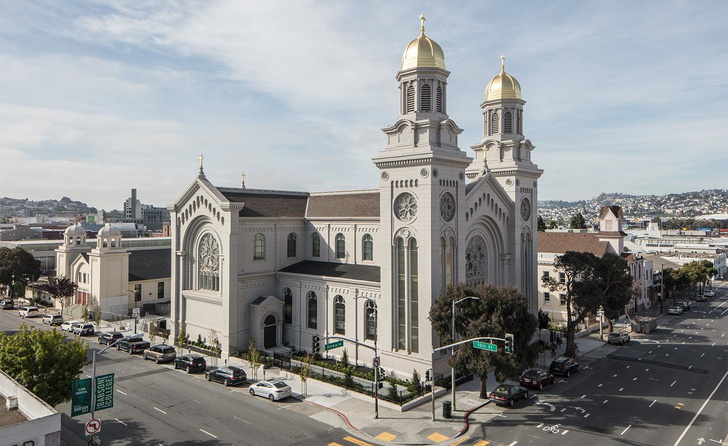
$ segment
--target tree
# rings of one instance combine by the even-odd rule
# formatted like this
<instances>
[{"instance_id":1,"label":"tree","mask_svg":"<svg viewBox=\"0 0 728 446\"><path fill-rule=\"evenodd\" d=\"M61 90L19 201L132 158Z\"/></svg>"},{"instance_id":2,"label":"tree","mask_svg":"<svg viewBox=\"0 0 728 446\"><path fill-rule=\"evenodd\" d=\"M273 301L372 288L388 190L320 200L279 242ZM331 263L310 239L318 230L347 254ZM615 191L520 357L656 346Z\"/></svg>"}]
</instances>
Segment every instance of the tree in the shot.
<instances>
[{"instance_id":1,"label":"tree","mask_svg":"<svg viewBox=\"0 0 728 446\"><path fill-rule=\"evenodd\" d=\"M710 277L717 275L717 270L713 267L713 263L707 260L701 260L699 261L694 261L683 265L680 269L684 275L688 278L691 288L698 284L703 288Z\"/></svg>"},{"instance_id":2,"label":"tree","mask_svg":"<svg viewBox=\"0 0 728 446\"><path fill-rule=\"evenodd\" d=\"M302 392L305 398L307 395L307 380L311 373L311 366L313 362L314 358L313 354L307 352L301 363L300 372L300 376L302 388Z\"/></svg>"},{"instance_id":3,"label":"tree","mask_svg":"<svg viewBox=\"0 0 728 446\"><path fill-rule=\"evenodd\" d=\"M514 334L513 354L507 354L502 346L495 352L484 351L465 345L459 347L447 363L457 370L467 370L481 378L480 397L487 398L486 383L488 371L492 369L498 382L502 382L508 379L517 379L522 370L535 364L537 357L535 351L531 349L529 343L538 326L537 318L528 312L528 303L516 289L511 287L498 287L485 283L474 287L462 283L449 286L445 293L433 303L429 316L433 328L440 338L442 345L447 345L453 342L451 335L452 313L452 302L467 296L479 297L479 300L470 299L456 305L455 332L463 339L490 337L504 338L506 333Z\"/></svg>"},{"instance_id":4,"label":"tree","mask_svg":"<svg viewBox=\"0 0 728 446\"><path fill-rule=\"evenodd\" d=\"M407 381L407 388L410 393L416 395L420 395L422 392L422 385L421 378L418 371L414 368L411 379Z\"/></svg>"},{"instance_id":5,"label":"tree","mask_svg":"<svg viewBox=\"0 0 728 446\"><path fill-rule=\"evenodd\" d=\"M578 213L572 217L570 221L570 228L573 229L586 229L586 223L582 214Z\"/></svg>"},{"instance_id":6,"label":"tree","mask_svg":"<svg viewBox=\"0 0 728 446\"><path fill-rule=\"evenodd\" d=\"M2 247L0 250L0 283L8 286L12 300L16 297L14 286L17 284L25 286L29 280L36 280L41 276L40 261L35 259L32 254L19 247L13 249Z\"/></svg>"},{"instance_id":7,"label":"tree","mask_svg":"<svg viewBox=\"0 0 728 446\"><path fill-rule=\"evenodd\" d=\"M76 283L66 277L62 276L50 281L48 288L48 290L54 300L60 301L61 309L62 314L67 303L67 298L71 297L75 295L78 287Z\"/></svg>"},{"instance_id":8,"label":"tree","mask_svg":"<svg viewBox=\"0 0 728 446\"><path fill-rule=\"evenodd\" d=\"M558 223L554 220L550 220L548 225L547 229L557 229L558 227Z\"/></svg>"},{"instance_id":9,"label":"tree","mask_svg":"<svg viewBox=\"0 0 728 446\"><path fill-rule=\"evenodd\" d=\"M551 322L550 317L548 313L542 309L538 309L538 326L539 332L543 329L547 329L549 326Z\"/></svg>"},{"instance_id":10,"label":"tree","mask_svg":"<svg viewBox=\"0 0 728 446\"><path fill-rule=\"evenodd\" d=\"M251 337L249 342L248 349L248 359L250 363L253 370L253 379L257 380L257 372L261 365L261 353L257 348L255 343L255 339Z\"/></svg>"},{"instance_id":11,"label":"tree","mask_svg":"<svg viewBox=\"0 0 728 446\"><path fill-rule=\"evenodd\" d=\"M608 333L613 332L613 321L620 316L632 297L632 284L633 280L629 272L628 262L619 255L609 253L605 253L595 264L593 279L597 281L597 289L600 294L602 301L601 305L608 322Z\"/></svg>"},{"instance_id":12,"label":"tree","mask_svg":"<svg viewBox=\"0 0 728 446\"><path fill-rule=\"evenodd\" d=\"M542 217L539 214L537 221L537 230L540 232L545 232L546 230L546 224Z\"/></svg>"},{"instance_id":13,"label":"tree","mask_svg":"<svg viewBox=\"0 0 728 446\"><path fill-rule=\"evenodd\" d=\"M564 290L566 298L567 323L566 328L566 356L575 357L574 340L575 328L591 313L595 313L603 301L597 290L598 286L592 279L595 266L598 261L598 257L591 253L583 252L568 251L564 254L557 257L554 265L557 271L563 272L565 277L563 282L559 279L549 276L543 276L543 283L551 292Z\"/></svg>"},{"instance_id":14,"label":"tree","mask_svg":"<svg viewBox=\"0 0 728 446\"><path fill-rule=\"evenodd\" d=\"M673 305L677 305L676 300L676 294L690 287L690 279L682 268L675 270L671 268L663 269L663 277L662 279L665 291L665 295L662 300L667 300L670 296L673 301Z\"/></svg>"},{"instance_id":15,"label":"tree","mask_svg":"<svg viewBox=\"0 0 728 446\"><path fill-rule=\"evenodd\" d=\"M50 405L54 406L70 400L72 383L82 371L82 367L87 363L87 352L88 346L85 342L77 340L65 342L65 335L56 330L43 330L22 324L19 331L11 337L0 331L0 368L29 390Z\"/></svg>"}]
</instances>

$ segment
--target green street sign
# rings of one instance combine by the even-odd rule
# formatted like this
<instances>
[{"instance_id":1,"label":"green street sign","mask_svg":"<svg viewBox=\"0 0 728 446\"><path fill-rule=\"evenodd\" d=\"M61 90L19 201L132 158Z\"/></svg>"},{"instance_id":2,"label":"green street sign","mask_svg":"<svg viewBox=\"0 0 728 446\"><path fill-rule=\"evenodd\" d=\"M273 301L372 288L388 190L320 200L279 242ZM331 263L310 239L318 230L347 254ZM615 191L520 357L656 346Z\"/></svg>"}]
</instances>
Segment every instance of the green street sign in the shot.
<instances>
[{"instance_id":1,"label":"green street sign","mask_svg":"<svg viewBox=\"0 0 728 446\"><path fill-rule=\"evenodd\" d=\"M325 344L325 350L328 351L335 348L342 347L343 347L343 340L339 340L328 344Z\"/></svg>"},{"instance_id":2,"label":"green street sign","mask_svg":"<svg viewBox=\"0 0 728 446\"><path fill-rule=\"evenodd\" d=\"M473 344L474 348L488 351L497 352L497 345L495 344L487 343L478 341L474 341Z\"/></svg>"},{"instance_id":3,"label":"green street sign","mask_svg":"<svg viewBox=\"0 0 728 446\"><path fill-rule=\"evenodd\" d=\"M84 414L90 413L91 409L91 378L86 378L82 379L79 379L72 382L72 397L71 416L73 417Z\"/></svg>"},{"instance_id":4,"label":"green street sign","mask_svg":"<svg viewBox=\"0 0 728 446\"><path fill-rule=\"evenodd\" d=\"M95 398L95 409L96 411L113 407L114 376L112 372L111 374L102 375L96 377Z\"/></svg>"}]
</instances>

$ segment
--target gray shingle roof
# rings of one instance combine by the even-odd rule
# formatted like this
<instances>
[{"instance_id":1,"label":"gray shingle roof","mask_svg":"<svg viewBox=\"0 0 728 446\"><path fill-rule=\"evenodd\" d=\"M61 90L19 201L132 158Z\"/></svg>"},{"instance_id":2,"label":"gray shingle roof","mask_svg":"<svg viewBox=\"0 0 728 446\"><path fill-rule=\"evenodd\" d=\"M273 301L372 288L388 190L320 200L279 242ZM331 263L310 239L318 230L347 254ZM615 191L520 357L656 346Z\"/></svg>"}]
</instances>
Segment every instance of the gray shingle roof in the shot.
<instances>
[{"instance_id":1,"label":"gray shingle roof","mask_svg":"<svg viewBox=\"0 0 728 446\"><path fill-rule=\"evenodd\" d=\"M367 192L356 192L336 194L326 194L318 195L312 194L310 197L306 216L310 218L321 217L327 218L346 217L380 217L380 195L378 191L369 191Z\"/></svg>"},{"instance_id":2,"label":"gray shingle roof","mask_svg":"<svg viewBox=\"0 0 728 446\"><path fill-rule=\"evenodd\" d=\"M231 202L243 203L244 207L239 213L239 217L304 217L308 200L308 193L267 191L229 188L219 188L219 191Z\"/></svg>"},{"instance_id":3,"label":"gray shingle roof","mask_svg":"<svg viewBox=\"0 0 728 446\"><path fill-rule=\"evenodd\" d=\"M380 267L369 265L355 265L329 262L307 261L303 261L287 267L280 270L280 272L284 272L316 276L338 278L367 281L380 283Z\"/></svg>"},{"instance_id":4,"label":"gray shingle roof","mask_svg":"<svg viewBox=\"0 0 728 446\"><path fill-rule=\"evenodd\" d=\"M568 251L583 252L590 252L600 257L606 252L609 245L607 241L599 241L599 233L580 233L558 232L538 232L538 253L553 253L562 254Z\"/></svg>"},{"instance_id":5,"label":"gray shingle roof","mask_svg":"<svg viewBox=\"0 0 728 446\"><path fill-rule=\"evenodd\" d=\"M165 249L137 250L130 251L129 268L129 281L135 281L171 278L171 248Z\"/></svg>"}]
</instances>

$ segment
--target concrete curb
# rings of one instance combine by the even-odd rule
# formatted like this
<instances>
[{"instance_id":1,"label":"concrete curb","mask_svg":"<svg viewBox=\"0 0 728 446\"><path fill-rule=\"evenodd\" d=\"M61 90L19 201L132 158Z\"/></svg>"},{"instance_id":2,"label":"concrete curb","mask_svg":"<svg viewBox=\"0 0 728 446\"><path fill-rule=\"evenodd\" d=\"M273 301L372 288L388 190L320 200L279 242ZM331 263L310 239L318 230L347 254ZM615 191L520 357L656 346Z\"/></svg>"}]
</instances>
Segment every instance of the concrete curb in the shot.
<instances>
[{"instance_id":1,"label":"concrete curb","mask_svg":"<svg viewBox=\"0 0 728 446\"><path fill-rule=\"evenodd\" d=\"M455 439L467 432L469 429L469 416L474 412L481 408L490 403L490 399L477 406L471 409L464 414L464 426L456 435L451 438Z\"/></svg>"},{"instance_id":2,"label":"concrete curb","mask_svg":"<svg viewBox=\"0 0 728 446\"><path fill-rule=\"evenodd\" d=\"M312 404L330 411L335 413L341 417L351 429L355 430L356 432L366 434L366 433L362 431L353 425L345 414L335 409L320 404L313 402L305 400L302 401Z\"/></svg>"}]
</instances>

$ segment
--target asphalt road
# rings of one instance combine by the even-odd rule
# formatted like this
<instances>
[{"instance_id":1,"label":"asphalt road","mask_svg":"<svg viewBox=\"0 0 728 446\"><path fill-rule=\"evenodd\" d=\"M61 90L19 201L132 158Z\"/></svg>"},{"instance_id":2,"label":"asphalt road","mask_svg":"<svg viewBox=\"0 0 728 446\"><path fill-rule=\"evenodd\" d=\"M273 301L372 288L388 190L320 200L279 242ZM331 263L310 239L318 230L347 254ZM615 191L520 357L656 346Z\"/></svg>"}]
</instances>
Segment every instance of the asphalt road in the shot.
<instances>
[{"instance_id":1,"label":"asphalt road","mask_svg":"<svg viewBox=\"0 0 728 446\"><path fill-rule=\"evenodd\" d=\"M489 405L486 410L494 416L491 421L482 425L477 432L468 432L472 439L461 444L475 444L477 438L487 439L493 445L551 444L606 445L620 444L633 445L719 445L728 433L728 347L728 290L724 287L711 302L695 303L693 310L680 316L663 316L657 330L648 335L641 335L624 346L605 346L590 354L591 360L581 361L582 369L568 379L557 377L555 384L540 391L531 391L529 400L520 402L512 409Z\"/></svg>"},{"instance_id":2,"label":"asphalt road","mask_svg":"<svg viewBox=\"0 0 728 446\"><path fill-rule=\"evenodd\" d=\"M173 370L171 366L142 360L140 355L130 355L112 348L97 357L97 375L115 373L114 407L97 412L96 416L102 420L100 437L104 445L295 445L326 444L338 441L349 435L346 431L334 428L308 417L322 409L292 398L273 403L263 398L250 396L247 385L236 387L225 387L220 384L205 381L204 374L187 374L180 370ZM56 406L56 410L62 413L62 445L87 445L88 438L84 434L84 423L91 418L89 414L70 418L70 402ZM17 310L6 310L0 314L0 330L14 332L22 321L17 315ZM85 338L90 344L89 352L103 348L94 337ZM33 326L42 326L39 318L25 321ZM91 376L90 364L81 376Z\"/></svg>"}]
</instances>

